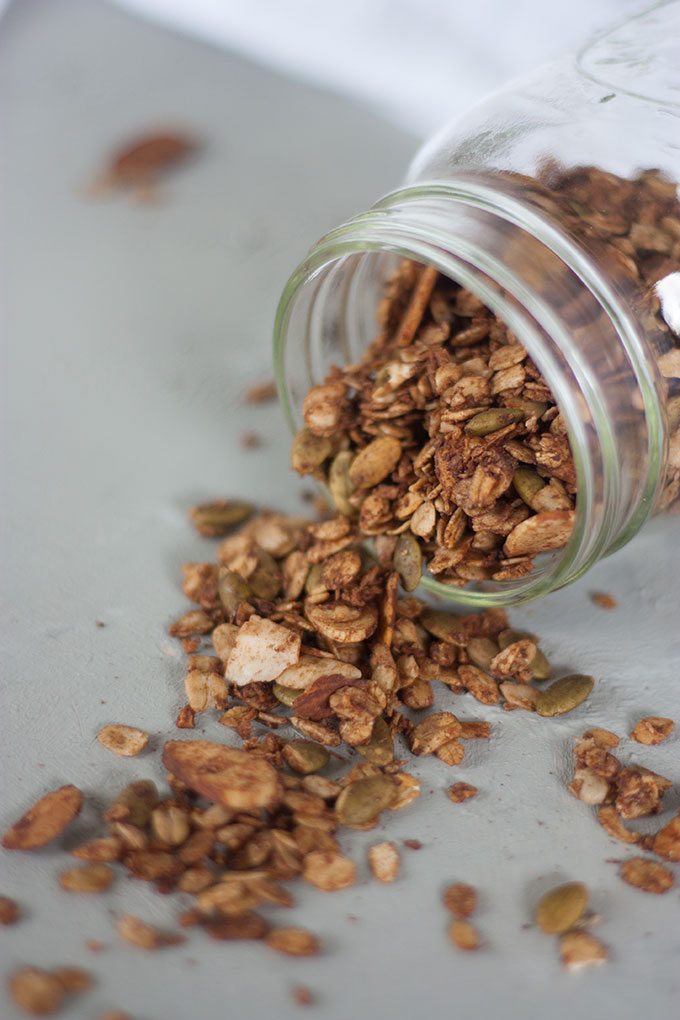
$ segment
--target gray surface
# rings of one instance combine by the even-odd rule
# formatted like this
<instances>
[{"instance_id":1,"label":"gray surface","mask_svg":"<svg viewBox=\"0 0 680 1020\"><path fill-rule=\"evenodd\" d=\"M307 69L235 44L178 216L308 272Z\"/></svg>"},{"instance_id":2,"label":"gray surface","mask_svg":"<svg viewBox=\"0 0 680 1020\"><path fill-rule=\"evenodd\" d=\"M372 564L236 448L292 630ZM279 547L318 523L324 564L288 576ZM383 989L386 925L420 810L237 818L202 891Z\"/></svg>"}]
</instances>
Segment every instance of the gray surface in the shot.
<instances>
[{"instance_id":1,"label":"gray surface","mask_svg":"<svg viewBox=\"0 0 680 1020\"><path fill-rule=\"evenodd\" d=\"M323 231L397 182L413 142L359 109L84 0L21 0L3 25L0 76L4 130L5 231L2 444L5 516L3 555L5 690L2 720L3 829L43 791L73 780L99 805L133 776L163 777L156 754L180 705L183 657L164 630L185 605L178 582L181 561L209 556L210 547L191 532L184 513L193 500L225 492L297 511L302 487L288 472L286 431L277 408L243 408L237 398L244 385L268 375L271 324L278 292L301 252ZM484 708L467 697L454 702L459 715L492 720L492 740L473 747L457 770L424 760L411 769L424 780L421 800L371 833L344 834L341 841L360 863L357 887L328 896L300 883L283 923L300 923L320 933L327 949L322 959L290 961L253 944L217 944L194 932L184 947L148 955L118 943L111 922L128 909L155 923L173 922L179 903L121 877L105 897L76 898L57 889L54 876L69 860L57 847L29 855L2 853L0 887L19 898L29 917L1 934L4 974L19 963L84 964L97 973L97 987L64 1011L70 1017L90 1020L115 1004L139 1020L299 1017L288 996L292 984L304 982L318 994L320 1020L391 1016L550 1018L673 1015L678 999L678 891L654 898L624 886L608 859L628 856L565 790L571 736L594 724L626 734L637 717L651 713L680 718L679 558L677 517L669 529L657 525L577 585L513 616L514 623L535 628L558 669L593 672L599 681L587 708L556 722ZM203 156L167 181L165 204L143 209L121 199L91 204L81 192L109 147L137 130L169 121L187 125L207 141ZM613 963L587 975L564 975L552 940L525 928L537 891L565 877L589 882ZM479 926L489 946L475 956L458 955L447 943L440 889L456 878L480 887ZM368 878L363 849L379 838L423 841L421 852L403 851L403 874L393 887L380 887ZM110 756L93 739L101 724L126 721L152 731L154 749L132 762ZM679 779L678 737L654 749L623 742L621 755ZM467 805L451 806L443 789L458 777L478 784L481 796ZM615 593L621 608L608 614L589 603L592 588ZM248 428L266 437L263 449L245 454L237 439ZM91 833L95 812L88 807L65 843ZM94 957L83 949L86 937L103 940L108 949ZM209 722L204 732L225 740L225 730ZM3 1000L0 1016L18 1016Z\"/></svg>"}]
</instances>

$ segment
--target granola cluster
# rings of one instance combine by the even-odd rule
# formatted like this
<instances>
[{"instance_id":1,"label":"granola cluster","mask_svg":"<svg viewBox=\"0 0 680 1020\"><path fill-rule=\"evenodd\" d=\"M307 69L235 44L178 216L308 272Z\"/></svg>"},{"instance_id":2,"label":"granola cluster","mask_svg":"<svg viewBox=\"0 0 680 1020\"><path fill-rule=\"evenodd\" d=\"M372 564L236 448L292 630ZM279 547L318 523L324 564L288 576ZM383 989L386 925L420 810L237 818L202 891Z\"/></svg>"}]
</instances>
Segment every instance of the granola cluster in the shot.
<instances>
[{"instance_id":1,"label":"granola cluster","mask_svg":"<svg viewBox=\"0 0 680 1020\"><path fill-rule=\"evenodd\" d=\"M382 563L391 558L407 590L417 587L423 563L439 582L449 585L518 579L532 571L536 555L565 546L573 528L577 480L564 420L549 387L517 338L474 294L428 267L404 260L390 281L379 309L379 334L358 364L333 368L324 383L309 390L303 405L304 425L292 445L292 466L302 475L312 474L327 485L338 511L354 520L362 535L374 537ZM590 167L546 175L545 182L521 178L524 199L542 208L602 264L636 308L661 372L670 441L669 464L659 505L668 508L680 494L680 346L661 313L653 285L680 268L680 209L676 185L650 170L629 181ZM587 323L596 343L598 323Z\"/></svg>"}]
</instances>

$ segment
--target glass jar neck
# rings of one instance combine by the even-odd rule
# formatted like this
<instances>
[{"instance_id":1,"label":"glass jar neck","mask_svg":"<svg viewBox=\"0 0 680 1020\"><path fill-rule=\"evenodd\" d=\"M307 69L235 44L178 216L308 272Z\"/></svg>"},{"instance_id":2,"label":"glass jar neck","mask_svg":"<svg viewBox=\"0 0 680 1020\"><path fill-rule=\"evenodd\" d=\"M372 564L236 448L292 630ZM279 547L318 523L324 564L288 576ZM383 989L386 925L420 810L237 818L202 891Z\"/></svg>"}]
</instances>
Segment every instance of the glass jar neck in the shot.
<instances>
[{"instance_id":1,"label":"glass jar neck","mask_svg":"<svg viewBox=\"0 0 680 1020\"><path fill-rule=\"evenodd\" d=\"M282 402L293 429L301 427L301 402L308 387L320 383L333 362L357 360L374 337L380 291L396 255L429 264L478 296L516 335L544 377L559 406L570 440L577 478L576 522L568 545L553 558L522 579L497 584L494 589L452 589L425 575L423 586L463 605L517 605L572 582L598 560L627 542L651 514L660 478L665 439L654 366L646 350L644 334L631 308L594 261L550 220L549 211L528 204L511 187L499 186L491 174L462 174L393 192L375 206L324 237L290 279L280 302L275 331L275 360Z\"/></svg>"}]
</instances>

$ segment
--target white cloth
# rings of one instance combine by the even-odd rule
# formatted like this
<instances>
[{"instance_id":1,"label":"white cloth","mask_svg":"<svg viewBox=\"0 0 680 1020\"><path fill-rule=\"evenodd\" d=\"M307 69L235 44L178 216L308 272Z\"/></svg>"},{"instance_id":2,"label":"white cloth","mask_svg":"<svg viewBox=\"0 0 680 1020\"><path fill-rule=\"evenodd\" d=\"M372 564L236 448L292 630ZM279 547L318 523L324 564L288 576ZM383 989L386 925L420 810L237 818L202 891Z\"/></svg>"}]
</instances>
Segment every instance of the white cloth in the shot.
<instances>
[{"instance_id":1,"label":"white cloth","mask_svg":"<svg viewBox=\"0 0 680 1020\"><path fill-rule=\"evenodd\" d=\"M397 123L422 137L508 80L568 50L580 47L594 32L622 20L646 5L643 0L335 0L116 0L127 8L248 56L299 79L316 83L366 102Z\"/></svg>"}]
</instances>

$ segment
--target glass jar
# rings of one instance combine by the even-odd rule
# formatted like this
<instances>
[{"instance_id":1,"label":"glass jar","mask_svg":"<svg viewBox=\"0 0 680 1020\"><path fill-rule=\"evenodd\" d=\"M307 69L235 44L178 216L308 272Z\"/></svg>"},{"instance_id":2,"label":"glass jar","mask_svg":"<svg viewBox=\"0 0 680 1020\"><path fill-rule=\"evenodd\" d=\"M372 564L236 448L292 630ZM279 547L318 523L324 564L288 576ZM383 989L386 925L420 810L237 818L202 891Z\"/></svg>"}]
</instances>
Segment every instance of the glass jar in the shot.
<instances>
[{"instance_id":1,"label":"glass jar","mask_svg":"<svg viewBox=\"0 0 680 1020\"><path fill-rule=\"evenodd\" d=\"M677 182L680 178L680 2L661 3L586 45L575 58L550 64L492 97L436 134L415 156L403 187L322 238L290 278L280 301L275 328L274 358L281 400L293 431L301 427L304 394L324 380L331 366L357 363L376 335L377 311L387 280L404 257L432 267L473 293L514 333L548 384L565 423L576 472L574 528L565 547L539 556L531 573L518 578L451 588L425 571L422 582L425 588L457 603L480 606L518 604L565 585L630 540L654 512L677 504L680 486L680 226L677 216Z\"/></svg>"}]
</instances>

